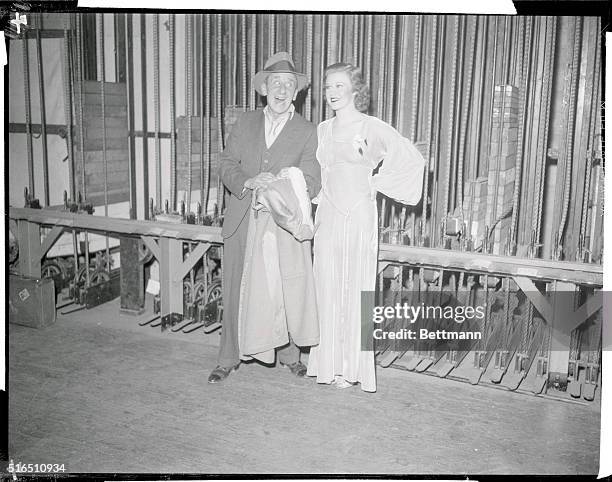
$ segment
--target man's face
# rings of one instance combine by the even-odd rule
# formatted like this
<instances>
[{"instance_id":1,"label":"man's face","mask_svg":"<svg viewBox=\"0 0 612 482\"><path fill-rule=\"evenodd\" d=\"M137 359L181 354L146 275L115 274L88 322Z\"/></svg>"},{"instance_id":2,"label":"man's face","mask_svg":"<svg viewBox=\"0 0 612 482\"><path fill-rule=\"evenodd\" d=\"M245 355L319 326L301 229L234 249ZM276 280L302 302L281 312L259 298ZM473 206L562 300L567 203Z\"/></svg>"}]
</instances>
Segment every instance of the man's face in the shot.
<instances>
[{"instance_id":1,"label":"man's face","mask_svg":"<svg viewBox=\"0 0 612 482\"><path fill-rule=\"evenodd\" d=\"M297 96L297 79L295 75L291 73L276 73L268 76L265 83L262 87L262 91L267 99L267 104L271 111L273 116L279 116L285 113L289 108Z\"/></svg>"}]
</instances>

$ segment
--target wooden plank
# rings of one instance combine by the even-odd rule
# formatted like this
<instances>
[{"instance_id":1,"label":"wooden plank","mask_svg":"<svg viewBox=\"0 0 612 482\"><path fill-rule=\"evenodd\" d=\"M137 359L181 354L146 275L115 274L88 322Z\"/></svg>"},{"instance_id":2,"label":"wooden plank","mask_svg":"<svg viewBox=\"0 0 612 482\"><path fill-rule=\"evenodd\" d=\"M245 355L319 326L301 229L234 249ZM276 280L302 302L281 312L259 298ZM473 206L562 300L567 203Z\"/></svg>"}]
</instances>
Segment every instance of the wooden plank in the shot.
<instances>
[{"instance_id":1,"label":"wooden plank","mask_svg":"<svg viewBox=\"0 0 612 482\"><path fill-rule=\"evenodd\" d=\"M479 273L488 273L506 276L522 276L533 279L566 281L575 283L601 287L603 283L603 267L599 265L561 261L557 261L493 255L471 252L464 252L433 248L429 248L381 243L379 250L379 260L395 263L411 264L420 267L458 269Z\"/></svg>"},{"instance_id":2,"label":"wooden plank","mask_svg":"<svg viewBox=\"0 0 612 482\"><path fill-rule=\"evenodd\" d=\"M63 211L9 207L9 217L18 220L27 220L34 223L45 225L54 225L86 229L90 231L113 232L124 234L142 235L158 237L165 237L222 244L221 229L217 227L185 224L177 224L138 220L134 220L73 213Z\"/></svg>"}]
</instances>

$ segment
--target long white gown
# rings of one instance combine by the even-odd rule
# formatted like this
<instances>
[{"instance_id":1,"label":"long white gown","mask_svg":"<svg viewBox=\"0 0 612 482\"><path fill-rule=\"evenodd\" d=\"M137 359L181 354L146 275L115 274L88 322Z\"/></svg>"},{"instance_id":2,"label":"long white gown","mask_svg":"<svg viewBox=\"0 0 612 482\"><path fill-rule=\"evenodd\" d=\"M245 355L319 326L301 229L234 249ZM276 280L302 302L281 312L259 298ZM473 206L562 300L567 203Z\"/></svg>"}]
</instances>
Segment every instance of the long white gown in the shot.
<instances>
[{"instance_id":1,"label":"long white gown","mask_svg":"<svg viewBox=\"0 0 612 482\"><path fill-rule=\"evenodd\" d=\"M331 383L337 374L350 382L359 382L364 391L376 391L374 352L361 350L361 292L375 290L378 250L378 230L376 196L377 191L405 204L417 204L421 197L424 159L414 145L386 123L374 117L364 115L349 137L340 139L333 135L335 118L324 121L318 127L318 144L317 157L322 169L322 189L314 202L318 203L315 220L314 257L314 271L320 330L320 345L311 348L307 375L316 376L319 383ZM376 175L371 172L383 161Z\"/></svg>"}]
</instances>

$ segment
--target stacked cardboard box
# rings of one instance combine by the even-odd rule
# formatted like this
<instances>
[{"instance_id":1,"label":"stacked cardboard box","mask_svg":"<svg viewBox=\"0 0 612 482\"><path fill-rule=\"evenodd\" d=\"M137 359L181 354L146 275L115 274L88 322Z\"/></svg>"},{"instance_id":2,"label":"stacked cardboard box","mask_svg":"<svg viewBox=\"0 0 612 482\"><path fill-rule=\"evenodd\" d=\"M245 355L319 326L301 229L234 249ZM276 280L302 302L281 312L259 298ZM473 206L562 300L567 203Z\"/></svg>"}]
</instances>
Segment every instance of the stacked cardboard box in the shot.
<instances>
[{"instance_id":1,"label":"stacked cardboard box","mask_svg":"<svg viewBox=\"0 0 612 482\"><path fill-rule=\"evenodd\" d=\"M468 226L468 230L475 243L479 244L484 234L484 230L487 201L487 185L488 179L485 177L480 177L474 180L468 180L466 183L466 192L464 196L463 209L466 222L471 221L471 226Z\"/></svg>"},{"instance_id":2,"label":"stacked cardboard box","mask_svg":"<svg viewBox=\"0 0 612 482\"><path fill-rule=\"evenodd\" d=\"M495 86L488 176L487 183L486 223L491 229L495 223L494 231L490 239L493 243L493 253L498 254L502 253L509 235L510 225L510 216L500 220L501 217L508 214L512 209L516 172L516 164L518 140L518 110L519 106L518 91L516 87L508 85Z\"/></svg>"}]
</instances>

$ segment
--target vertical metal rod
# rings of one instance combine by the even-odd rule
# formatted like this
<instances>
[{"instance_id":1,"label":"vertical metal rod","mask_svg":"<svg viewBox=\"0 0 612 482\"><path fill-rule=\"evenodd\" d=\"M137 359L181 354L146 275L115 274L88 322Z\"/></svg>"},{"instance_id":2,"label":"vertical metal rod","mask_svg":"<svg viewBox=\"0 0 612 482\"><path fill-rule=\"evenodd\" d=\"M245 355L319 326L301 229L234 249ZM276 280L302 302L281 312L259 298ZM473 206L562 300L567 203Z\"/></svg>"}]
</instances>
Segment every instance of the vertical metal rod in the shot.
<instances>
[{"instance_id":1,"label":"vertical metal rod","mask_svg":"<svg viewBox=\"0 0 612 482\"><path fill-rule=\"evenodd\" d=\"M512 85L518 85L516 77L517 65L520 61L522 67L522 59L520 60L520 55L521 51L516 48L511 48L510 70L508 83ZM522 32L522 25L523 17L513 17L511 20L511 29L512 35L510 43L511 47L517 45L521 42ZM518 21L518 33L517 31L516 24Z\"/></svg>"},{"instance_id":2,"label":"vertical metal rod","mask_svg":"<svg viewBox=\"0 0 612 482\"><path fill-rule=\"evenodd\" d=\"M198 69L198 90L199 94L198 101L198 114L200 118L199 136L200 142L199 163L200 161L199 178L200 194L199 199L200 211L197 223L200 223L203 218L206 214L206 207L204 204L204 179L205 175L204 160L204 123L205 99L204 88L205 90L204 74L202 70ZM196 52L196 57L200 66L204 66L204 42L206 42L204 32L204 15L199 15L196 27L199 37L196 41L198 48Z\"/></svg>"},{"instance_id":3,"label":"vertical metal rod","mask_svg":"<svg viewBox=\"0 0 612 482\"><path fill-rule=\"evenodd\" d=\"M328 16L327 46L326 65L329 66L337 61L338 33L338 16L333 14Z\"/></svg>"},{"instance_id":4,"label":"vertical metal rod","mask_svg":"<svg viewBox=\"0 0 612 482\"><path fill-rule=\"evenodd\" d=\"M582 39L582 18L576 17L575 22L574 42L571 69L570 78L570 93L568 111L568 120L565 138L567 142L567 148L561 151L566 160L565 167L562 215L557 235L558 243L562 242L568 214L570 199L570 194L572 175L572 164L574 152L575 109L577 82L577 78L580 74L578 71L579 64L580 50Z\"/></svg>"},{"instance_id":5,"label":"vertical metal rod","mask_svg":"<svg viewBox=\"0 0 612 482\"><path fill-rule=\"evenodd\" d=\"M147 104L148 100L147 89L147 79L146 58L147 54L146 31L146 26L145 13L140 13L140 30L141 52L141 92L142 120L143 142L142 152L143 166L143 197L144 219L150 219L148 198L149 196L149 166L148 143L148 121ZM136 208L137 196L134 196L134 204L133 209L135 216L137 212ZM130 137L133 137L132 131L130 131Z\"/></svg>"},{"instance_id":6,"label":"vertical metal rod","mask_svg":"<svg viewBox=\"0 0 612 482\"><path fill-rule=\"evenodd\" d=\"M372 89L371 76L372 48L373 36L373 15L366 15L367 34L367 38L365 41L365 58L363 72L366 82Z\"/></svg>"},{"instance_id":7,"label":"vertical metal rod","mask_svg":"<svg viewBox=\"0 0 612 482\"><path fill-rule=\"evenodd\" d=\"M269 56L273 55L275 51L275 46L276 30L275 19L276 19L274 14L268 15L269 27L268 34L269 32L268 41L268 50Z\"/></svg>"},{"instance_id":8,"label":"vertical metal rod","mask_svg":"<svg viewBox=\"0 0 612 482\"><path fill-rule=\"evenodd\" d=\"M313 39L313 14L306 14L306 73L307 77L311 82L312 77ZM309 88L305 100L305 116L309 121L313 121L312 116L312 88Z\"/></svg>"},{"instance_id":9,"label":"vertical metal rod","mask_svg":"<svg viewBox=\"0 0 612 482\"><path fill-rule=\"evenodd\" d=\"M33 152L32 140L31 121L31 109L30 86L29 52L27 33L23 38L23 49L24 83L25 105L26 137L27 145L28 179L29 183L29 192L32 197L35 197L34 169Z\"/></svg>"},{"instance_id":10,"label":"vertical metal rod","mask_svg":"<svg viewBox=\"0 0 612 482\"><path fill-rule=\"evenodd\" d=\"M193 17L190 13L185 16L186 27L185 31L186 65L186 89L185 96L187 123L187 144L188 158L187 167L186 206L187 212L191 212L192 171L192 153L193 149L192 140L192 115L193 117L192 106L193 58L192 35L193 37Z\"/></svg>"},{"instance_id":11,"label":"vertical metal rod","mask_svg":"<svg viewBox=\"0 0 612 482\"><path fill-rule=\"evenodd\" d=\"M133 14L125 14L125 47L126 51L125 55L126 67L125 65L126 81L127 109L128 141L128 173L129 195L129 215L130 219L137 219L137 197L136 174L136 152L134 130L135 109L134 100L134 61L133 56L134 52L133 43ZM146 133L146 118L143 116L143 127ZM147 139L146 134L143 138L143 146L146 145ZM143 102L146 102L146 96L143 92ZM148 202L145 203L148 209Z\"/></svg>"},{"instance_id":12,"label":"vertical metal rod","mask_svg":"<svg viewBox=\"0 0 612 482\"><path fill-rule=\"evenodd\" d=\"M379 50L379 61L378 72L380 73L385 72L385 56L386 48L387 26L386 24L387 18L386 14L381 16L381 31L379 37L380 41ZM381 118L384 118L384 103L383 99L384 93L384 82L381 77L377 77L377 102L376 115Z\"/></svg>"},{"instance_id":13,"label":"vertical metal rod","mask_svg":"<svg viewBox=\"0 0 612 482\"><path fill-rule=\"evenodd\" d=\"M451 75L449 91L450 98L449 105L448 130L447 135L447 148L445 180L445 187L443 208L444 210L443 215L445 218L449 211L449 201L451 186L451 167L454 165L453 160L453 128L455 112L457 73L458 32L459 28L459 18L455 15L453 21L454 26L453 33L451 58L453 62L453 67L451 71Z\"/></svg>"},{"instance_id":14,"label":"vertical metal rod","mask_svg":"<svg viewBox=\"0 0 612 482\"><path fill-rule=\"evenodd\" d=\"M580 233L586 235L588 212L592 178L594 169L593 162L595 158L595 153L596 147L595 142L599 134L596 130L597 124L597 118L599 114L600 98L599 94L600 82L600 41L598 37L595 46L595 52L594 83L591 98L592 107L591 108L591 115L589 131L589 138L591 139L590 154L588 157L588 163L585 174L585 186L582 209Z\"/></svg>"},{"instance_id":15,"label":"vertical metal rod","mask_svg":"<svg viewBox=\"0 0 612 482\"><path fill-rule=\"evenodd\" d=\"M332 42L331 31L332 27L331 24L333 20L332 16L329 15L321 19L321 27L323 32L326 27L326 34L321 33L321 40L322 44L321 53L321 71L324 72L326 67L332 64L332 55L331 46ZM330 118L330 109L325 99L325 91L324 84L320 83L320 92L318 98L322 100L322 112L325 119Z\"/></svg>"},{"instance_id":16,"label":"vertical metal rod","mask_svg":"<svg viewBox=\"0 0 612 482\"><path fill-rule=\"evenodd\" d=\"M415 19L415 28L414 32L415 38L413 52L413 61L414 65L413 69L412 86L412 103L410 129L410 137L413 142L416 142L417 130L419 91L421 52L422 28L422 16L418 15ZM406 39L408 41L407 31L407 18L404 18L403 28ZM405 49L405 46L402 50L402 53Z\"/></svg>"},{"instance_id":17,"label":"vertical metal rod","mask_svg":"<svg viewBox=\"0 0 612 482\"><path fill-rule=\"evenodd\" d=\"M522 184L519 205L522 211L518 213L517 241L523 246L530 245L533 234L535 223L533 218L535 189L534 185L537 172L537 150L533 148L534 118L538 112L540 97L536 96L538 87L538 71L537 66L539 53L537 48L540 34L541 21L532 17L526 17L526 29L525 50L528 55L523 60L527 77L525 84L526 105L531 106L526 111L524 117L523 152L524 164L520 180Z\"/></svg>"},{"instance_id":18,"label":"vertical metal rod","mask_svg":"<svg viewBox=\"0 0 612 482\"><path fill-rule=\"evenodd\" d=\"M538 84L536 80L539 75L537 65L540 52L538 48L542 21L538 18L528 17L526 20L529 33L526 39L526 50L529 54L525 68L529 78L525 85L527 98L526 105L530 105L530 109L526 111L524 130L524 167L521 179L523 185L520 203L522 209L519 215L517 234L520 244L527 246L531 244L534 231L537 222L534 217L534 198L536 194L535 182L538 170L538 153L537 148L531 148L534 141L534 119L537 115L541 98L541 92L538 97Z\"/></svg>"},{"instance_id":19,"label":"vertical metal rod","mask_svg":"<svg viewBox=\"0 0 612 482\"><path fill-rule=\"evenodd\" d=\"M488 119L489 123L488 128L488 141L490 145L490 142L493 125L492 121L494 101L494 95L496 83L497 50L498 38L498 16L495 19L495 25L493 30L494 34L493 57L493 62L491 80L491 94ZM489 150L487 146L486 151L486 155L485 159L489 159L488 158ZM487 161L487 168L488 166L488 160Z\"/></svg>"},{"instance_id":20,"label":"vertical metal rod","mask_svg":"<svg viewBox=\"0 0 612 482\"><path fill-rule=\"evenodd\" d=\"M432 176L434 180L432 196L432 206L430 220L430 246L436 246L438 239L437 213L438 195L438 189L439 183L437 179L439 167L440 137L439 131L434 130L434 137L435 141L432 141L434 154L431 156L434 160L434 164ZM445 45L447 18L445 15L442 19L442 23L438 40L439 42L439 49L437 69L438 72L435 93L437 91L435 112L436 114L434 122L438 125L441 121L443 75L443 64L445 53Z\"/></svg>"},{"instance_id":21,"label":"vertical metal rod","mask_svg":"<svg viewBox=\"0 0 612 482\"><path fill-rule=\"evenodd\" d=\"M107 150L106 137L105 86L105 59L104 42L105 38L104 31L104 14L96 14L96 19L98 26L99 56L99 62L98 66L99 70L99 75L101 80L100 89L102 125L102 147L104 175L104 216L108 217L108 173ZM110 271L110 249L108 236L105 236L106 265L107 271ZM89 271L89 266L87 265L85 270Z\"/></svg>"},{"instance_id":22,"label":"vertical metal rod","mask_svg":"<svg viewBox=\"0 0 612 482\"><path fill-rule=\"evenodd\" d=\"M486 62L483 62L480 68L480 92L478 109L477 114L477 121L475 124L475 131L479 132L476 137L476 141L473 166L470 178L475 179L479 176L480 158L486 156L483 152L484 136L481 134L485 131L484 124L485 95L486 81L486 72L487 74ZM491 21L490 17L481 17L483 24L483 40L480 52L482 57L488 55L490 25Z\"/></svg>"},{"instance_id":23,"label":"vertical metal rod","mask_svg":"<svg viewBox=\"0 0 612 482\"><path fill-rule=\"evenodd\" d=\"M411 103L406 101L406 95L408 86L406 82L409 68L407 58L411 43L409 34L410 30L409 26L410 16L402 16L400 19L400 43L398 63L399 67L398 77L399 81L399 87L396 94L395 102L397 102L398 108L397 123L396 128L403 136L406 129L406 117L407 106ZM414 111L414 97L413 95L411 108L412 107ZM415 73L413 69L413 81L412 85L414 86L414 77ZM411 136L411 140L414 141L414 137Z\"/></svg>"},{"instance_id":24,"label":"vertical metal rod","mask_svg":"<svg viewBox=\"0 0 612 482\"><path fill-rule=\"evenodd\" d=\"M175 15L170 13L169 20L169 44L170 92L170 112L171 158L171 179L170 202L171 210L176 212L177 206L177 170L176 147L176 129L175 124L176 118L175 95Z\"/></svg>"},{"instance_id":25,"label":"vertical metal rod","mask_svg":"<svg viewBox=\"0 0 612 482\"><path fill-rule=\"evenodd\" d=\"M68 14L64 14L63 25L64 29L63 36L63 46L64 84L64 97L65 119L67 130L67 154L70 192L76 193L74 165L73 130L72 108L73 104L73 90L71 87L71 79L72 73L70 57L70 40L69 38L70 32L68 24L69 19Z\"/></svg>"},{"instance_id":26,"label":"vertical metal rod","mask_svg":"<svg viewBox=\"0 0 612 482\"><path fill-rule=\"evenodd\" d=\"M548 59L547 66L546 82L543 87L545 103L544 110L540 118L543 119L550 111L552 94L551 90L553 85L554 62L556 39L556 22L558 21L556 17L546 17L546 23L550 22L550 28L546 28L546 42L547 52L545 52L545 60ZM540 154L539 171L540 182L536 187L536 191L538 195L537 214L535 219L536 223L535 243L540 244L541 218L542 214L543 194L545 182L544 180L545 170L544 170L548 141L549 123L544 121L544 135L538 138L543 144L537 148Z\"/></svg>"},{"instance_id":27,"label":"vertical metal rod","mask_svg":"<svg viewBox=\"0 0 612 482\"><path fill-rule=\"evenodd\" d=\"M344 53L345 50L344 45L345 42L344 37L345 30L344 23L344 15L338 15L337 18L337 34L335 38L336 40L336 45L335 49L336 55L336 61L340 62L345 60Z\"/></svg>"},{"instance_id":28,"label":"vertical metal rod","mask_svg":"<svg viewBox=\"0 0 612 482\"><path fill-rule=\"evenodd\" d=\"M239 41L238 34L238 15L232 14L229 18L229 27L230 31L229 44L229 56L231 59L231 69L228 69L229 79L224 85L228 86L229 94L229 100L226 101L237 107L238 103L238 86L235 85L238 78L238 45Z\"/></svg>"},{"instance_id":29,"label":"vertical metal rod","mask_svg":"<svg viewBox=\"0 0 612 482\"><path fill-rule=\"evenodd\" d=\"M212 35L210 21L210 14L205 14L204 31L203 39L206 38L206 46L204 52L205 75L204 80L205 87L204 104L205 109L204 114L206 145L206 160L204 176L203 195L202 208L205 214L208 214L208 209L210 185L211 155L211 79L210 81L211 47Z\"/></svg>"},{"instance_id":30,"label":"vertical metal rod","mask_svg":"<svg viewBox=\"0 0 612 482\"><path fill-rule=\"evenodd\" d=\"M456 18L453 41L455 72L455 87L452 91L453 99L451 105L453 111L450 137L452 141L448 148L451 150L450 177L450 181L448 190L449 196L449 205L447 209L448 213L454 212L456 205L456 190L459 189L457 177L461 161L459 158L459 151L461 143L461 131L464 130L465 124L457 120L461 113L461 106L465 98L461 95L464 66L465 40L465 16L461 16ZM460 37L460 30L462 34Z\"/></svg>"},{"instance_id":31,"label":"vertical metal rod","mask_svg":"<svg viewBox=\"0 0 612 482\"><path fill-rule=\"evenodd\" d=\"M503 46L502 75L503 73L504 84L509 84L510 57L511 55L508 43L509 44L511 37L512 26L510 17L506 16L504 23L504 41Z\"/></svg>"},{"instance_id":32,"label":"vertical metal rod","mask_svg":"<svg viewBox=\"0 0 612 482\"><path fill-rule=\"evenodd\" d=\"M519 31L520 47L518 56L521 68L519 68L519 116L517 141L517 157L515 167L515 186L513 196L513 203L511 223L510 240L511 250L513 251L517 241L517 229L521 182L520 182L522 171L524 143L523 137L527 111L527 91L529 75L528 67L530 63L531 54L530 49L531 25L531 19L522 17L519 20ZM511 256L514 252L509 253Z\"/></svg>"},{"instance_id":33,"label":"vertical metal rod","mask_svg":"<svg viewBox=\"0 0 612 482\"><path fill-rule=\"evenodd\" d=\"M160 212L162 208L162 173L160 151L160 79L159 75L160 69L159 42L159 14L152 15L153 27L153 57L154 65L153 69L154 79L154 94L153 98L154 104L155 140L155 157L156 179L156 207Z\"/></svg>"},{"instance_id":34,"label":"vertical metal rod","mask_svg":"<svg viewBox=\"0 0 612 482\"><path fill-rule=\"evenodd\" d=\"M35 31L36 41L37 61L39 86L40 113L43 167L43 189L44 205L48 207L50 203L49 184L49 175L48 152L47 135L46 112L46 106L44 82L43 62L42 55L42 47L41 42L40 29L38 27ZM71 195L71 199L74 199L74 193L72 190Z\"/></svg>"},{"instance_id":35,"label":"vertical metal rod","mask_svg":"<svg viewBox=\"0 0 612 482\"><path fill-rule=\"evenodd\" d=\"M76 113L78 117L79 133L79 145L81 156L81 191L85 200L87 196L86 175L86 168L84 146L84 137L83 92L85 80L84 75L83 46L82 13L76 13L77 49L77 77L79 81L78 94L78 108Z\"/></svg>"},{"instance_id":36,"label":"vertical metal rod","mask_svg":"<svg viewBox=\"0 0 612 482\"><path fill-rule=\"evenodd\" d=\"M352 62L355 66L359 65L358 57L359 37L359 15L353 15L353 41Z\"/></svg>"},{"instance_id":37,"label":"vertical metal rod","mask_svg":"<svg viewBox=\"0 0 612 482\"><path fill-rule=\"evenodd\" d=\"M396 95L395 83L396 79L396 59L395 61L396 51L397 29L396 18L394 15L390 15L388 19L390 23L389 42L390 43L389 50L389 59L387 72L388 82L386 91L385 102L387 109L386 122L392 124L394 120L394 109L395 103L394 99Z\"/></svg>"},{"instance_id":38,"label":"vertical metal rod","mask_svg":"<svg viewBox=\"0 0 612 482\"><path fill-rule=\"evenodd\" d=\"M322 15L315 16L314 35L313 58L315 72L324 72L326 66L325 61L326 39L326 17ZM324 79L316 79L316 89L312 89L316 94L315 104L316 108L313 122L316 123L326 118L326 113L327 105L324 94Z\"/></svg>"},{"instance_id":39,"label":"vertical metal rod","mask_svg":"<svg viewBox=\"0 0 612 482\"><path fill-rule=\"evenodd\" d=\"M293 57L293 47L294 25L294 18L292 14L288 14L288 18L287 19L288 23L287 28L287 49L290 55Z\"/></svg>"},{"instance_id":40,"label":"vertical metal rod","mask_svg":"<svg viewBox=\"0 0 612 482\"><path fill-rule=\"evenodd\" d=\"M427 155L425 161L423 192L422 210L420 222L421 226L420 241L424 240L422 234L425 229L428 200L429 174L429 165L432 151L433 129L433 123L434 91L435 74L438 36L437 26L438 16L433 16L432 21L431 46L432 52L429 59L430 64L428 85L430 86L427 115Z\"/></svg>"},{"instance_id":41,"label":"vertical metal rod","mask_svg":"<svg viewBox=\"0 0 612 482\"><path fill-rule=\"evenodd\" d=\"M216 105L218 133L218 152L222 151L224 146L223 131L223 118L222 95L222 46L222 28L223 16L218 13L217 18L216 38L217 42L216 49ZM220 178L218 176L217 189L217 205L219 214L222 214L223 192L224 188Z\"/></svg>"},{"instance_id":42,"label":"vertical metal rod","mask_svg":"<svg viewBox=\"0 0 612 482\"><path fill-rule=\"evenodd\" d=\"M467 135L469 110L472 100L472 82L474 63L474 52L476 45L477 38L476 33L476 18L472 17L468 17L466 21L469 25L469 29L467 29L467 37L469 41L467 64L467 75L465 88L463 90L463 106L461 115L462 137L459 143L458 166L457 186L459 211L462 222L462 231L464 222L463 201L463 183L464 159ZM465 46L466 39L465 34L466 25L464 22L464 32L463 45ZM465 238L466 233L462 232L462 236Z\"/></svg>"},{"instance_id":43,"label":"vertical metal rod","mask_svg":"<svg viewBox=\"0 0 612 482\"><path fill-rule=\"evenodd\" d=\"M257 14L253 13L251 16L251 42L250 71L250 75L253 76L255 75L257 65L256 61L257 57ZM249 107L250 110L254 110L257 104L256 101L256 93L253 85L250 86ZM307 61L307 67L311 66ZM308 91L308 95L310 95L310 88ZM307 107L309 105L307 101Z\"/></svg>"},{"instance_id":44,"label":"vertical metal rod","mask_svg":"<svg viewBox=\"0 0 612 482\"><path fill-rule=\"evenodd\" d=\"M247 110L248 103L247 82L247 19L246 14L242 14L240 19L241 21L241 67L241 104L244 110Z\"/></svg>"}]
</instances>

